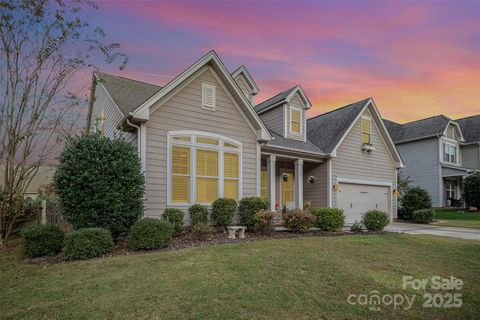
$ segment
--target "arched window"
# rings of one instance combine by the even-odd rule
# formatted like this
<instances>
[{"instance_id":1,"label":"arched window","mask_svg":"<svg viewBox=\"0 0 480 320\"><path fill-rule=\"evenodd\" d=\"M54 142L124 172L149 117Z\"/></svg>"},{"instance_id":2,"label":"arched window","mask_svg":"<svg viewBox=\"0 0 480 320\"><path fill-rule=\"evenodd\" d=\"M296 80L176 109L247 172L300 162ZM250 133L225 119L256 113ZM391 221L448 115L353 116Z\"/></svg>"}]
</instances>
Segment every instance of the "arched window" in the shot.
<instances>
[{"instance_id":1,"label":"arched window","mask_svg":"<svg viewBox=\"0 0 480 320\"><path fill-rule=\"evenodd\" d=\"M168 187L168 206L184 206L197 203L202 204L210 204L219 197L233 198L238 201L241 197L242 175L242 146L240 142L223 136L206 132L194 131L174 131L168 133L168 161L167 165Z\"/></svg>"}]
</instances>

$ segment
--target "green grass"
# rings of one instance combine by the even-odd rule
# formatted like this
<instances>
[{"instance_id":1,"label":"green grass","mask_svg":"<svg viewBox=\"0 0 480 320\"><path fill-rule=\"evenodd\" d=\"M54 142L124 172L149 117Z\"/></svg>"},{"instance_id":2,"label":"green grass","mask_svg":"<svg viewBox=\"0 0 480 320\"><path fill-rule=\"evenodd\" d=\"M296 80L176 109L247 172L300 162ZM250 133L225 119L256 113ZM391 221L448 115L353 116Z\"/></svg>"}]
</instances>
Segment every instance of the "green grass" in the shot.
<instances>
[{"instance_id":1,"label":"green grass","mask_svg":"<svg viewBox=\"0 0 480 320\"><path fill-rule=\"evenodd\" d=\"M449 209L435 209L434 219L440 221L434 224L444 226L476 228L480 229L480 212L468 212L460 211Z\"/></svg>"},{"instance_id":2,"label":"green grass","mask_svg":"<svg viewBox=\"0 0 480 320\"><path fill-rule=\"evenodd\" d=\"M207 248L194 248L177 251L149 253L43 266L22 263L18 246L0 253L0 281L1 285L0 314L2 319L50 319L61 318L90 319L346 319L472 319L478 317L480 305L480 248L479 242L428 236L391 234L387 235L310 238L267 241L224 245ZM465 281L462 293L463 306L458 309L427 309L422 307L424 291L420 291L411 310L405 310L386 305L379 311L371 311L365 306L347 304L349 294L362 294L377 290L382 294L414 294L413 290L403 291L401 287L403 275L426 278L438 275L444 277L454 276Z\"/></svg>"}]
</instances>

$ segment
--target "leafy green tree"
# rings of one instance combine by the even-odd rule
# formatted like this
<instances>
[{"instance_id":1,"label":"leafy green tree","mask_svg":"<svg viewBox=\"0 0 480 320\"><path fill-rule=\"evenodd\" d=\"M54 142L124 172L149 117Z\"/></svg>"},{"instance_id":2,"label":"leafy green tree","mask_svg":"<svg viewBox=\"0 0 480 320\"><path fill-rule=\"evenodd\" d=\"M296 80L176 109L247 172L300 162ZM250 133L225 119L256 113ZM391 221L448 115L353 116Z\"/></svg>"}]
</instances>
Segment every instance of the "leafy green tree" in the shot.
<instances>
[{"instance_id":1,"label":"leafy green tree","mask_svg":"<svg viewBox=\"0 0 480 320\"><path fill-rule=\"evenodd\" d=\"M59 157L60 163L54 177L54 184L60 201L60 205L64 216L75 229L94 227L100 227L111 231L113 236L119 236L127 233L132 225L142 216L144 207L143 200L145 188L145 181L141 169L141 162L135 149L131 144L120 138L113 140L97 134L90 134L73 138L69 140L66 147Z\"/></svg>"},{"instance_id":2,"label":"leafy green tree","mask_svg":"<svg viewBox=\"0 0 480 320\"><path fill-rule=\"evenodd\" d=\"M465 201L468 206L472 206L475 207L480 210L480 173L477 173L466 178L464 184L464 193Z\"/></svg>"}]
</instances>

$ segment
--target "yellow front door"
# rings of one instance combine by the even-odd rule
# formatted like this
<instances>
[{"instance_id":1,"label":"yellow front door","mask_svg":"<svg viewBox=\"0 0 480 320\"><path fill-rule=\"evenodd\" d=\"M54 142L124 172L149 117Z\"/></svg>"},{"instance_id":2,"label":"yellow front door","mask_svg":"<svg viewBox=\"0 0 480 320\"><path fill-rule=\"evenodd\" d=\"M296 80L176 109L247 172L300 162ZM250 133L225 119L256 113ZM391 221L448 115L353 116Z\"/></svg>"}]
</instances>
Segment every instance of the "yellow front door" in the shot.
<instances>
[{"instance_id":1,"label":"yellow front door","mask_svg":"<svg viewBox=\"0 0 480 320\"><path fill-rule=\"evenodd\" d=\"M281 177L281 199L282 207L287 205L286 204L289 202L293 202L294 200L294 172L290 170L286 170L282 172ZM288 178L286 182L284 178L283 179L284 174L288 174Z\"/></svg>"}]
</instances>

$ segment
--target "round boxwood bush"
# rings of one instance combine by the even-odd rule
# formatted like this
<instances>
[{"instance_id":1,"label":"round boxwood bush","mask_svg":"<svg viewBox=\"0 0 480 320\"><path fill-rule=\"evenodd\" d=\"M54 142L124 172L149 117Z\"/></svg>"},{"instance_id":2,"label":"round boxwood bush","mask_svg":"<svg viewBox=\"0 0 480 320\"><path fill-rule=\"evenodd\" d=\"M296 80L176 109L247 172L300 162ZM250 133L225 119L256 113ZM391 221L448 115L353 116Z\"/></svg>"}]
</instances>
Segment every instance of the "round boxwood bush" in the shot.
<instances>
[{"instance_id":1,"label":"round boxwood bush","mask_svg":"<svg viewBox=\"0 0 480 320\"><path fill-rule=\"evenodd\" d=\"M173 231L173 226L168 222L169 221L151 218L144 218L136 223L131 230L128 242L129 248L135 250L151 250L166 247L170 244Z\"/></svg>"},{"instance_id":2,"label":"round boxwood bush","mask_svg":"<svg viewBox=\"0 0 480 320\"><path fill-rule=\"evenodd\" d=\"M191 205L188 210L191 220L192 227L193 226L199 224L208 224L208 210L207 206L202 205L198 204Z\"/></svg>"},{"instance_id":3,"label":"round boxwood bush","mask_svg":"<svg viewBox=\"0 0 480 320\"><path fill-rule=\"evenodd\" d=\"M173 229L173 235L176 236L180 235L182 231L183 227L183 220L184 214L182 210L174 208L166 208L164 211L162 218L167 221L172 225Z\"/></svg>"},{"instance_id":4,"label":"round boxwood bush","mask_svg":"<svg viewBox=\"0 0 480 320\"><path fill-rule=\"evenodd\" d=\"M24 239L24 245L23 250L25 255L29 257L35 257L51 255L55 255L62 250L64 242L64 233L59 227L52 225L32 225L23 229L21 234Z\"/></svg>"},{"instance_id":5,"label":"round boxwood bush","mask_svg":"<svg viewBox=\"0 0 480 320\"><path fill-rule=\"evenodd\" d=\"M389 224L390 220L388 214L385 212L377 210L370 210L365 213L362 219L363 224L368 230L373 231L380 231L382 230Z\"/></svg>"},{"instance_id":6,"label":"round boxwood bush","mask_svg":"<svg viewBox=\"0 0 480 320\"><path fill-rule=\"evenodd\" d=\"M75 229L93 227L100 227L110 230L114 237L128 233L129 228L143 215L144 177L141 171L141 163L134 146L123 139L112 140L97 134L89 134L70 139L59 158L60 162L54 177L54 185L59 197L63 215L66 219Z\"/></svg>"},{"instance_id":7,"label":"round boxwood bush","mask_svg":"<svg viewBox=\"0 0 480 320\"><path fill-rule=\"evenodd\" d=\"M415 211L423 209L431 209L432 205L431 197L425 189L421 187L411 187L413 188L408 188L404 195L402 196L401 201L401 205L402 207L400 211L403 219L410 220L413 213Z\"/></svg>"},{"instance_id":8,"label":"round boxwood bush","mask_svg":"<svg viewBox=\"0 0 480 320\"><path fill-rule=\"evenodd\" d=\"M291 230L296 233L304 233L309 231L312 226L314 222L314 216L306 211L299 209L296 209L285 212L285 226Z\"/></svg>"},{"instance_id":9,"label":"round boxwood bush","mask_svg":"<svg viewBox=\"0 0 480 320\"><path fill-rule=\"evenodd\" d=\"M112 250L114 245L110 231L102 228L83 228L67 234L65 237L65 244L63 250L64 257L70 260L83 259L87 259L100 256L105 254Z\"/></svg>"},{"instance_id":10,"label":"round boxwood bush","mask_svg":"<svg viewBox=\"0 0 480 320\"><path fill-rule=\"evenodd\" d=\"M433 209L421 209L423 210L418 210L413 212L411 219L413 222L418 223L427 224L432 222L433 221L434 211Z\"/></svg>"},{"instance_id":11,"label":"round boxwood bush","mask_svg":"<svg viewBox=\"0 0 480 320\"><path fill-rule=\"evenodd\" d=\"M310 210L310 213L315 216L316 220L315 221L315 226L320 229L324 231L336 232L341 230L345 223L345 218L343 210L338 208L321 208L315 209Z\"/></svg>"},{"instance_id":12,"label":"round boxwood bush","mask_svg":"<svg viewBox=\"0 0 480 320\"><path fill-rule=\"evenodd\" d=\"M212 218L216 220L217 224L224 227L232 224L233 218L235 213L237 209L237 203L234 199L226 198L219 198L212 203Z\"/></svg>"},{"instance_id":13,"label":"round boxwood bush","mask_svg":"<svg viewBox=\"0 0 480 320\"><path fill-rule=\"evenodd\" d=\"M478 208L476 209L480 210L480 174L476 174L470 176L465 179L464 186L464 193L465 201L468 206L472 206Z\"/></svg>"},{"instance_id":14,"label":"round boxwood bush","mask_svg":"<svg viewBox=\"0 0 480 320\"><path fill-rule=\"evenodd\" d=\"M268 207L268 203L265 199L258 197L247 197L242 199L239 203L239 207L240 221L241 225L246 226L248 230L255 232L256 220L256 214L261 210L267 210L269 206Z\"/></svg>"}]
</instances>

